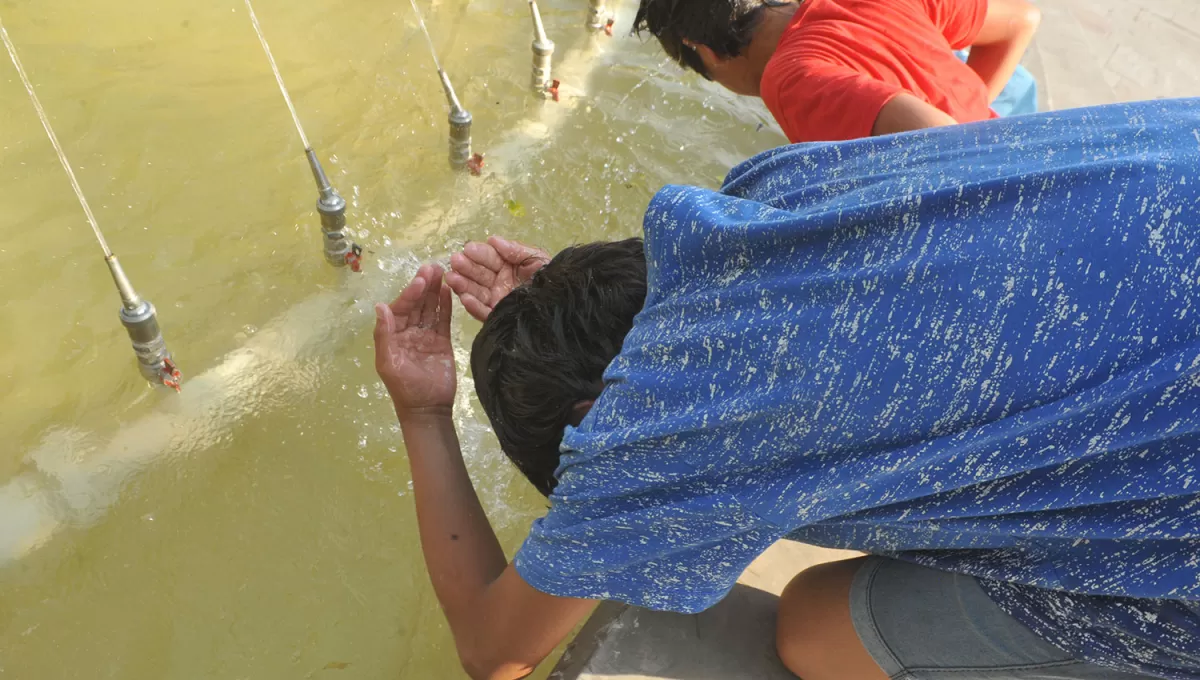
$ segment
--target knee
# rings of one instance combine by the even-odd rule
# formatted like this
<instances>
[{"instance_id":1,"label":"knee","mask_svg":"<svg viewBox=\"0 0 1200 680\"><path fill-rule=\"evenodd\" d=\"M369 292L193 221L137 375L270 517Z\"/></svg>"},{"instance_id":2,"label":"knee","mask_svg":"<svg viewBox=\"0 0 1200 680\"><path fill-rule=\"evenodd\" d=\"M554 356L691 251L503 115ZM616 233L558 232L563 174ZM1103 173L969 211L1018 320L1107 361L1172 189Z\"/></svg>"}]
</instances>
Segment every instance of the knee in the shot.
<instances>
[{"instance_id":1,"label":"knee","mask_svg":"<svg viewBox=\"0 0 1200 680\"><path fill-rule=\"evenodd\" d=\"M799 573L787 586L781 595L777 614L776 647L780 660L793 673L807 680L844 676L838 670L846 660L843 654L847 641L842 639L848 634L855 637L849 611L849 591L854 575L863 560L854 559L817 565Z\"/></svg>"}]
</instances>

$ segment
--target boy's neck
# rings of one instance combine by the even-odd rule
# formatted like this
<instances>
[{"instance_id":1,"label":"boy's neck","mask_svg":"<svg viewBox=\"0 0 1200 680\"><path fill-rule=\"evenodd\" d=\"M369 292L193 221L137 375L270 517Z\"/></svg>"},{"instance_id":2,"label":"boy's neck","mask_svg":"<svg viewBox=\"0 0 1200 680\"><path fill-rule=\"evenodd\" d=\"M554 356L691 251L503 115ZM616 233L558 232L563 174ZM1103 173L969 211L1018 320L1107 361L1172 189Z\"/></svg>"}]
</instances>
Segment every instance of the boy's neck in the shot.
<instances>
[{"instance_id":1,"label":"boy's neck","mask_svg":"<svg viewBox=\"0 0 1200 680\"><path fill-rule=\"evenodd\" d=\"M763 7L761 18L752 38L744 53L753 69L756 84L761 82L762 76L768 63L774 54L784 33L800 6L801 2L792 2L784 5Z\"/></svg>"}]
</instances>

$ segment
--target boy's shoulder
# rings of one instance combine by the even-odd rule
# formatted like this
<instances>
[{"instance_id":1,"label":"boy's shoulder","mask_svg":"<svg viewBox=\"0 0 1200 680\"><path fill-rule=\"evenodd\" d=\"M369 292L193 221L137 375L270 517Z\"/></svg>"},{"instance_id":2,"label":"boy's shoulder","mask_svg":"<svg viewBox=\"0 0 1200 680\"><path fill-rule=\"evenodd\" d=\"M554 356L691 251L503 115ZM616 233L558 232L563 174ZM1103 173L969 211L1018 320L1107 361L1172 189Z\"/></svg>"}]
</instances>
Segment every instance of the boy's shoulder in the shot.
<instances>
[{"instance_id":1,"label":"boy's shoulder","mask_svg":"<svg viewBox=\"0 0 1200 680\"><path fill-rule=\"evenodd\" d=\"M887 36L902 34L916 37L923 43L940 33L937 25L935 5L947 2L987 2L982 0L806 0L800 7L782 36L764 71L762 82L764 90L774 87L785 73L792 76L833 67L862 70L865 56L873 52L892 51L901 46Z\"/></svg>"},{"instance_id":2,"label":"boy's shoulder","mask_svg":"<svg viewBox=\"0 0 1200 680\"><path fill-rule=\"evenodd\" d=\"M804 33L821 32L838 27L855 26L871 27L883 23L890 24L900 20L909 22L914 21L935 20L941 4L977 2L982 0L807 0L800 5L784 37L785 41L791 33Z\"/></svg>"}]
</instances>

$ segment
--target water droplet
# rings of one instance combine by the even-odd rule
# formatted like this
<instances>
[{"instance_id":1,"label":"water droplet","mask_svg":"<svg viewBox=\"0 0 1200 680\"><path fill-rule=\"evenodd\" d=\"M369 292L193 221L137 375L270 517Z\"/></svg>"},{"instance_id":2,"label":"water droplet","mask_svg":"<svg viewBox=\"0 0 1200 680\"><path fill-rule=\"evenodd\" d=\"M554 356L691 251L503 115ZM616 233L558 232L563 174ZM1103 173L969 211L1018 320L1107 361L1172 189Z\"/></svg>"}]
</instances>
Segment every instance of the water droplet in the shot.
<instances>
[{"instance_id":1,"label":"water droplet","mask_svg":"<svg viewBox=\"0 0 1200 680\"><path fill-rule=\"evenodd\" d=\"M367 389L365 385L361 385L358 389L357 393L360 398L367 398L369 394Z\"/></svg>"}]
</instances>

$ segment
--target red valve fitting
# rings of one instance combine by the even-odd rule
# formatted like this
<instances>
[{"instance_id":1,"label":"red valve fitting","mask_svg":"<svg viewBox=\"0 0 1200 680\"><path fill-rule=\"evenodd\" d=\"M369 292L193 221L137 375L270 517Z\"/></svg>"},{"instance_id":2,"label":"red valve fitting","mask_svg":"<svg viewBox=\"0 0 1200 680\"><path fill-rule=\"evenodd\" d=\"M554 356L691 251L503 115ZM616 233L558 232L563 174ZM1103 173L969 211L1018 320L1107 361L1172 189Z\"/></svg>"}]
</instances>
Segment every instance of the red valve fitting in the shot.
<instances>
[{"instance_id":1,"label":"red valve fitting","mask_svg":"<svg viewBox=\"0 0 1200 680\"><path fill-rule=\"evenodd\" d=\"M475 176L479 176L481 174L484 163L484 155L476 153L467 161L466 166L470 173Z\"/></svg>"},{"instance_id":2,"label":"red valve fitting","mask_svg":"<svg viewBox=\"0 0 1200 680\"><path fill-rule=\"evenodd\" d=\"M346 253L345 257L345 261L352 271L357 273L361 272L362 254L362 247L357 244L352 244L351 251Z\"/></svg>"},{"instance_id":3,"label":"red valve fitting","mask_svg":"<svg viewBox=\"0 0 1200 680\"><path fill-rule=\"evenodd\" d=\"M174 389L177 393L181 391L181 373L170 358L164 358L159 370L161 383L165 386Z\"/></svg>"}]
</instances>

